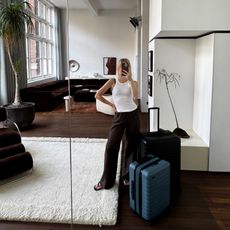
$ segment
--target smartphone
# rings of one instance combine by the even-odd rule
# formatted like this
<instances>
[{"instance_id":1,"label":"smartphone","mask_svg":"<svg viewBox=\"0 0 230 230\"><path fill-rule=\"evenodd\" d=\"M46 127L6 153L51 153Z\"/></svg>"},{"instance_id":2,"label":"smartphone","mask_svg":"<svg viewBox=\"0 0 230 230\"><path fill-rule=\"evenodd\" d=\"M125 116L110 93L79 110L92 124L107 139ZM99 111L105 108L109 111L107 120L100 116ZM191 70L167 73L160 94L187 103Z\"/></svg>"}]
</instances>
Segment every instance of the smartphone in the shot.
<instances>
[{"instance_id":1,"label":"smartphone","mask_svg":"<svg viewBox=\"0 0 230 230\"><path fill-rule=\"evenodd\" d=\"M129 63L124 60L122 62L122 75L124 76L127 74L123 73L123 70L129 72Z\"/></svg>"}]
</instances>

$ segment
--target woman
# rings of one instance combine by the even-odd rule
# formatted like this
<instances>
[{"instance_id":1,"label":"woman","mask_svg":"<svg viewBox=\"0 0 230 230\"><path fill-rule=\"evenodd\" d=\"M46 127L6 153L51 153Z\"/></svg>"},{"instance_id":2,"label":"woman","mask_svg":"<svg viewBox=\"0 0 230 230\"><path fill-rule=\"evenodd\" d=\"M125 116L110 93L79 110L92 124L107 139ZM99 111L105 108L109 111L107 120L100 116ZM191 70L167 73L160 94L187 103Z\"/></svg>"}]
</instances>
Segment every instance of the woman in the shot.
<instances>
[{"instance_id":1,"label":"woman","mask_svg":"<svg viewBox=\"0 0 230 230\"><path fill-rule=\"evenodd\" d=\"M113 120L112 126L111 126L105 151L104 166L104 170L101 178L99 182L94 186L94 190L108 189L113 187L116 178L117 164L120 145L124 132L125 134L125 147L123 159L123 166L122 171L123 183L128 186L129 170L129 164L135 160L138 140L139 128L140 127L139 120L137 105L134 100L136 100L138 96L138 87L137 82L132 79L131 67L130 63L128 59L120 59L118 65L118 74L117 79L111 79L106 82L97 92L95 98L111 106L115 110L115 114ZM112 103L104 98L103 95L110 87L112 91L113 103Z\"/></svg>"}]
</instances>

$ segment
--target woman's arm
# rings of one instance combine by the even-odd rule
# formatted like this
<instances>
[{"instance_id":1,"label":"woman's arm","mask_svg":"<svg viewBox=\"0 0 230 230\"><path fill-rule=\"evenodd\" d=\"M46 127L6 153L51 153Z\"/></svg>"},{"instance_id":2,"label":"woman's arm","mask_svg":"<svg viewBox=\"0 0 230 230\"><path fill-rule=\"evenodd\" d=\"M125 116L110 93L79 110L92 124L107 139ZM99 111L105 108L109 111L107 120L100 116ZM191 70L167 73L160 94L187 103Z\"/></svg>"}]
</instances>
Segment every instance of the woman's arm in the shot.
<instances>
[{"instance_id":1,"label":"woman's arm","mask_svg":"<svg viewBox=\"0 0 230 230\"><path fill-rule=\"evenodd\" d=\"M139 99L138 98L138 85L137 81L135 81L132 79L131 68L130 66L129 71L130 72L124 71L124 74L126 74L126 77L130 84L131 89L134 101L135 100Z\"/></svg>"},{"instance_id":2,"label":"woman's arm","mask_svg":"<svg viewBox=\"0 0 230 230\"><path fill-rule=\"evenodd\" d=\"M134 101L137 101L138 97L138 84L136 80L135 82L132 78L132 75L131 66L129 63L129 67L128 71L124 70L122 70L122 71L125 76L127 80L128 81L129 81L132 93L132 94Z\"/></svg>"},{"instance_id":3,"label":"woman's arm","mask_svg":"<svg viewBox=\"0 0 230 230\"><path fill-rule=\"evenodd\" d=\"M138 84L136 80L135 82L132 78L131 80L129 80L132 92L132 93L134 100L137 100L138 98Z\"/></svg>"},{"instance_id":4,"label":"woman's arm","mask_svg":"<svg viewBox=\"0 0 230 230\"><path fill-rule=\"evenodd\" d=\"M99 90L98 89L95 95L95 98L106 104L110 105L111 107L115 108L114 104L104 98L103 96L107 91L108 90L113 88L114 84L114 79L112 79L108 80Z\"/></svg>"}]
</instances>

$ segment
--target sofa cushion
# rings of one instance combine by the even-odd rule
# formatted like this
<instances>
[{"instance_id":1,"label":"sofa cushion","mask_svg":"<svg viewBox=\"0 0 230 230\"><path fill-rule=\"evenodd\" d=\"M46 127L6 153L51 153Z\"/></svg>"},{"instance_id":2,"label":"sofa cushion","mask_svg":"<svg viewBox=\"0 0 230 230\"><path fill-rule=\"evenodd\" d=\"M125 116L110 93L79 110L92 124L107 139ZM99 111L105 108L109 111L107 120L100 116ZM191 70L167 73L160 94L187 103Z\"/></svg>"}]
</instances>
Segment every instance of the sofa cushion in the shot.
<instances>
[{"instance_id":1,"label":"sofa cushion","mask_svg":"<svg viewBox=\"0 0 230 230\"><path fill-rule=\"evenodd\" d=\"M0 159L3 159L17 154L23 152L25 152L25 148L23 144L22 143L18 143L16 144L0 148Z\"/></svg>"},{"instance_id":2,"label":"sofa cushion","mask_svg":"<svg viewBox=\"0 0 230 230\"><path fill-rule=\"evenodd\" d=\"M16 131L12 129L8 128L1 128L0 131L0 147L4 147L15 144L20 143L21 143L21 139L20 134Z\"/></svg>"},{"instance_id":3,"label":"sofa cushion","mask_svg":"<svg viewBox=\"0 0 230 230\"><path fill-rule=\"evenodd\" d=\"M62 88L58 88L52 91L51 92L52 97L55 97L61 95L65 95L66 94L67 96L68 92L68 88L66 87L60 87Z\"/></svg>"},{"instance_id":4,"label":"sofa cushion","mask_svg":"<svg viewBox=\"0 0 230 230\"><path fill-rule=\"evenodd\" d=\"M34 87L31 88L36 88L38 90L47 91L51 91L57 89L57 88L66 87L68 86L68 82L65 80L58 80L54 81L38 85Z\"/></svg>"},{"instance_id":5,"label":"sofa cushion","mask_svg":"<svg viewBox=\"0 0 230 230\"><path fill-rule=\"evenodd\" d=\"M74 97L74 101L79 102L93 102L97 99L95 99L95 95L96 91L92 91L91 89L85 88L83 89L81 89L75 92Z\"/></svg>"},{"instance_id":6,"label":"sofa cushion","mask_svg":"<svg viewBox=\"0 0 230 230\"><path fill-rule=\"evenodd\" d=\"M16 175L18 174L26 171L32 169L33 165L33 160L31 154L28 152L22 152L24 153L19 153L13 156L8 157L3 159L0 159L0 180L3 180Z\"/></svg>"},{"instance_id":7,"label":"sofa cushion","mask_svg":"<svg viewBox=\"0 0 230 230\"><path fill-rule=\"evenodd\" d=\"M114 109L109 105L100 101L101 100L96 99L96 110L99 112L109 115L114 115L115 113ZM103 95L104 98L112 103L113 103L113 100L112 95Z\"/></svg>"}]
</instances>

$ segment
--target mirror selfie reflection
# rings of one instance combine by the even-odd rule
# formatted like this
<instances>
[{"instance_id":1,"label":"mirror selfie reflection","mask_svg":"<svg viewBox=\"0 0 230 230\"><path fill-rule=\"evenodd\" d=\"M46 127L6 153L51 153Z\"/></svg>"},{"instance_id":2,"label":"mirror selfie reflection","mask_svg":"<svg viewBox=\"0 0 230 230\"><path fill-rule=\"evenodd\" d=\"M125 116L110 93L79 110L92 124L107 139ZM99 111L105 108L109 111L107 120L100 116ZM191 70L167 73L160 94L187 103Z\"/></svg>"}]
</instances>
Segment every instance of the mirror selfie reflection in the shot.
<instances>
[{"instance_id":1,"label":"mirror selfie reflection","mask_svg":"<svg viewBox=\"0 0 230 230\"><path fill-rule=\"evenodd\" d=\"M138 95L135 87L134 93L132 85L128 84L129 96L135 94L135 102L125 106L131 106L136 115L135 126L130 122L128 140L123 144L133 148L126 154L127 159L125 168L122 164L121 151L125 150L120 145L122 135L127 127L122 130L116 144L110 147L116 146L116 166L113 170L112 188L96 192L94 186L100 179L103 172L106 146L109 142L108 138L117 108L124 105L118 103L116 107L112 95L115 84L103 91L102 95L104 101L96 95L112 80L117 79L137 82L138 77L135 72L135 33L130 25L127 15L133 15L137 6L135 1L130 0L129 3L119 3L116 10L112 6L100 5L99 1L89 2L90 6L83 1L29 0L25 3L26 7L24 22L32 23L30 27L22 28L22 52L14 42L12 50L16 53L12 56L13 67L10 60L3 48L5 43L3 36L1 42L1 66L7 66L1 69L1 106L6 107L7 114L2 129L7 130L8 134L3 134L2 144L0 148L3 176L1 180L0 197L3 211L0 215L2 223L7 228L20 226L24 229L40 228L65 229L78 229L82 224L86 228L108 225L116 226L118 217L120 172L122 170L122 179L128 180L127 166L132 160L136 142L133 133L139 131L139 114L137 102ZM25 110L25 117L33 121L21 124L10 115L12 107L19 107L15 113L15 118L20 118L19 111L22 106L15 105L14 90L19 101L26 107L31 104L32 108ZM126 38L119 41L119 36L110 36L112 26L117 33L126 33ZM141 114L141 130L146 128L146 114ZM11 0L2 0L1 13L4 13L4 7L10 6ZM123 67L119 60L123 57L127 57L129 68ZM19 131L7 124L12 121L19 127ZM11 80L15 76L20 76L20 82ZM126 196L128 187L126 185L125 190ZM14 142L8 144L9 139Z\"/></svg>"},{"instance_id":2,"label":"mirror selfie reflection","mask_svg":"<svg viewBox=\"0 0 230 230\"><path fill-rule=\"evenodd\" d=\"M0 229L9 230L15 229L34 230L98 229L102 226L106 229L115 230L130 229L134 230L171 229L228 229L230 221L229 193L230 189L229 172L229 149L227 140L230 135L228 129L230 125L228 99L230 95L228 88L230 83L228 63L230 55L229 15L230 1L224 0L189 0L185 1L169 0L0 0L0 222ZM157 70L168 70L167 80L161 73L157 83ZM177 119L184 132L174 132ZM180 75L180 87L176 90L172 90L179 82ZM162 80L165 84L157 84Z\"/></svg>"}]
</instances>

